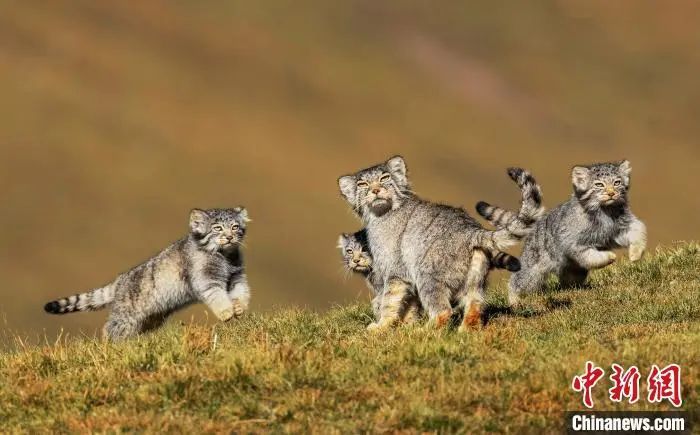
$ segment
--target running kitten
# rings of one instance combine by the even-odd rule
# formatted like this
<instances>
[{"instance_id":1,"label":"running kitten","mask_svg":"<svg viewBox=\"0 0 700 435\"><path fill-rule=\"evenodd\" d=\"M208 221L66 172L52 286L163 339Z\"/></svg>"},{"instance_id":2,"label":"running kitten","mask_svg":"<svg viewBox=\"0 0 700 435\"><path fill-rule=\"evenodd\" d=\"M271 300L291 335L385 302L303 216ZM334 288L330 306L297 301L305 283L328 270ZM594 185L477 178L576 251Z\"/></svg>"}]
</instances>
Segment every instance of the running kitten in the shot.
<instances>
[{"instance_id":1,"label":"running kitten","mask_svg":"<svg viewBox=\"0 0 700 435\"><path fill-rule=\"evenodd\" d=\"M590 270L604 267L614 262L617 256L610 250L619 247L629 247L629 258L633 261L639 260L645 251L647 238L645 225L630 211L627 196L630 184L631 165L627 160L617 163L603 163L586 166L577 166L572 169L572 178L574 193L571 199L548 212L535 226L535 231L527 237L521 258L523 269L511 277L509 288L509 300L511 304L518 304L520 292L539 289L549 274L557 275L562 286L572 286L584 284Z\"/></svg>"},{"instance_id":2,"label":"running kitten","mask_svg":"<svg viewBox=\"0 0 700 435\"><path fill-rule=\"evenodd\" d=\"M434 203L420 199L411 191L404 160L400 157L394 157L386 162L360 171L355 174L341 177L338 181L341 193L366 224L368 243L374 259L373 269L386 289L390 278L398 278L413 284L430 319L439 326L446 325L452 314L452 305L458 305L465 313L462 329L480 323L484 297L484 286L490 266L489 257L516 243L520 239L507 229L486 230L462 209Z\"/></svg>"},{"instance_id":3,"label":"running kitten","mask_svg":"<svg viewBox=\"0 0 700 435\"><path fill-rule=\"evenodd\" d=\"M248 308L250 293L239 247L245 235L248 216L246 209L238 207L234 209L193 210L190 215L188 236L176 242L148 261L121 275L113 282L103 287L84 293L47 303L44 308L47 313L64 314L76 311L91 311L111 307L111 312L104 328L104 334L107 339L117 341L160 327L169 315L181 308L197 301L204 302L220 320L225 321L241 316Z\"/></svg>"}]
</instances>

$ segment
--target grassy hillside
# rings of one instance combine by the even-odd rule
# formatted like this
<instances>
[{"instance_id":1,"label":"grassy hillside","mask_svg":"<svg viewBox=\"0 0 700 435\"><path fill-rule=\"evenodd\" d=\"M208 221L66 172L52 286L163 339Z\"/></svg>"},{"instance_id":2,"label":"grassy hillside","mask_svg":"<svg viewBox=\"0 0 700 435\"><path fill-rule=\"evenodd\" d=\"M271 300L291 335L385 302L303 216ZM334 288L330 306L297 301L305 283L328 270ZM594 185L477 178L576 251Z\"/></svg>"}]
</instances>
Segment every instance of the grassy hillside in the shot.
<instances>
[{"instance_id":1,"label":"grassy hillside","mask_svg":"<svg viewBox=\"0 0 700 435\"><path fill-rule=\"evenodd\" d=\"M255 311L274 309L274 305L324 308L357 300L364 288L359 279L343 285L335 244L338 234L359 227L337 194L336 177L401 152L406 157L418 194L471 209L481 199L513 206L519 196L503 170L512 164L530 168L542 184L549 208L570 195L569 168L576 163L629 158L634 168L631 196L635 212L648 224L652 246L696 237L700 200L687 194L700 166L700 88L696 83L700 72L700 3L691 0L595 2L548 1L499 3L491 1L450 2L349 0L339 3L322 0L97 2L92 0L0 1L0 227L1 320L5 315L8 328L28 336L56 335L61 330L91 333L104 321L102 312L55 318L40 313L47 299L102 285L182 236L190 208L246 204L253 218L247 252Z\"/></svg>"},{"instance_id":2,"label":"grassy hillside","mask_svg":"<svg viewBox=\"0 0 700 435\"><path fill-rule=\"evenodd\" d=\"M579 396L568 389L574 375L582 371L586 360L592 360L609 371L610 363L639 366L645 376L650 365L676 363L682 365L684 406L698 421L700 404L700 245L688 244L661 251L637 264L622 263L594 274L590 290L550 290L526 299L527 308L511 313L504 308L505 293L500 287L491 291L487 326L465 334L408 326L376 335L364 331L370 320L370 307L363 305L336 308L324 314L293 310L251 315L238 322L213 326L171 324L164 330L127 343L110 345L91 340L72 340L0 356L0 432L31 431L89 431L130 430L199 432L250 431L315 431L319 433L398 430L476 433L490 431L517 433L551 431L563 425L562 411L582 408ZM614 407L606 400L607 386L600 384L594 396L599 409L666 409L644 403Z\"/></svg>"}]
</instances>

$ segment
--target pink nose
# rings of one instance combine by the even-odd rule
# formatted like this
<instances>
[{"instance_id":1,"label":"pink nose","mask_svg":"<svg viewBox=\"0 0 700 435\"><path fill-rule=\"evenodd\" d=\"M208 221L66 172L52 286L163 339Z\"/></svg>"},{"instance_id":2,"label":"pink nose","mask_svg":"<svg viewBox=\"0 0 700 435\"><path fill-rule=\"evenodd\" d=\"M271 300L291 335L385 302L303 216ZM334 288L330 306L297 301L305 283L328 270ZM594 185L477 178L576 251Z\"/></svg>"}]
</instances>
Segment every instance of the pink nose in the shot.
<instances>
[{"instance_id":1,"label":"pink nose","mask_svg":"<svg viewBox=\"0 0 700 435\"><path fill-rule=\"evenodd\" d=\"M380 193L380 188L373 188L372 191L373 195L374 193L375 195Z\"/></svg>"}]
</instances>

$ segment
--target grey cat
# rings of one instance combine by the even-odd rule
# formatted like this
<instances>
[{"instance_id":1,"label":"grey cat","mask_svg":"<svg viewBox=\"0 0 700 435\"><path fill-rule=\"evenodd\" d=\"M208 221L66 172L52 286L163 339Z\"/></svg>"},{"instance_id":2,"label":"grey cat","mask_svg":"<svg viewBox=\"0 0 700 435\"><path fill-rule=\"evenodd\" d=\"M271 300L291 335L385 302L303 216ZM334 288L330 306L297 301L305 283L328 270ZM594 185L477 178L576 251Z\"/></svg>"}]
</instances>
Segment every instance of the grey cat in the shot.
<instances>
[{"instance_id":1,"label":"grey cat","mask_svg":"<svg viewBox=\"0 0 700 435\"><path fill-rule=\"evenodd\" d=\"M412 192L404 159L398 155L383 163L340 178L338 181L341 193L365 223L369 246L374 258L373 271L378 274L386 289L390 278L401 279L415 286L421 302L431 320L438 326L445 326L451 317L453 305L459 306L465 313L461 329L479 324L483 307L485 282L490 266L490 257L517 243L520 238L507 229L486 230L464 210L423 200Z\"/></svg>"},{"instance_id":2,"label":"grey cat","mask_svg":"<svg viewBox=\"0 0 700 435\"><path fill-rule=\"evenodd\" d=\"M383 320L393 319L405 323L413 323L422 317L423 309L411 284L398 279L390 279L388 292L390 301L383 304L384 294L383 282L372 272L373 259L367 243L367 235L364 229L352 234L344 233L339 237L338 246L343 257L343 263L346 270L363 276L369 289L373 293L372 306L376 321L369 325L368 329L381 328ZM510 271L516 271L520 269L519 259L504 252L500 252L491 259L491 268L506 269ZM399 303L393 302L393 294L406 296ZM398 312L393 311L398 307Z\"/></svg>"},{"instance_id":3,"label":"grey cat","mask_svg":"<svg viewBox=\"0 0 700 435\"><path fill-rule=\"evenodd\" d=\"M517 305L520 293L540 288L550 274L556 274L562 286L576 286L584 283L590 270L604 267L614 262L617 256L610 249L629 246L629 256L632 261L640 260L646 248L647 234L645 225L630 211L627 195L630 185L631 166L628 160L616 163L603 163L586 166L577 166L572 169L573 195L568 201L551 210L535 224L534 232L526 238L521 258L522 270L512 275L509 286L509 302Z\"/></svg>"},{"instance_id":4,"label":"grey cat","mask_svg":"<svg viewBox=\"0 0 700 435\"><path fill-rule=\"evenodd\" d=\"M127 338L160 327L169 315L181 308L197 301L204 302L220 320L225 321L241 316L248 308L250 297L240 246L244 238L249 220L247 211L242 207L231 209L193 210L190 215L189 234L144 263L121 275L113 282L103 287L84 293L47 303L44 308L47 313L63 314L79 311L88 311L111 307L111 312L104 328L105 338L115 341Z\"/></svg>"},{"instance_id":5,"label":"grey cat","mask_svg":"<svg viewBox=\"0 0 700 435\"><path fill-rule=\"evenodd\" d=\"M347 271L362 275L373 296L372 303L373 311L376 321L367 326L369 330L381 328L385 322L395 322L412 323L420 319L423 313L422 307L410 283L397 278L390 278L385 292L384 283L380 276L373 272L373 258L367 242L367 234L364 229L352 234L343 234L339 237L338 246L343 257L343 263Z\"/></svg>"}]
</instances>

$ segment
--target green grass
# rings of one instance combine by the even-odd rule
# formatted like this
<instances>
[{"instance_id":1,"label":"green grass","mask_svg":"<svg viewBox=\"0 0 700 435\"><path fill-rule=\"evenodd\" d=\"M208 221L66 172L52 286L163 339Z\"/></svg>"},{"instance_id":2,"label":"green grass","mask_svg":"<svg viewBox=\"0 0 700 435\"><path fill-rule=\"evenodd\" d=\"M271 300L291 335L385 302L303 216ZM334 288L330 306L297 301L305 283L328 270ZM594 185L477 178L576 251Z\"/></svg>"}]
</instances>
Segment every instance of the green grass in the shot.
<instances>
[{"instance_id":1,"label":"green grass","mask_svg":"<svg viewBox=\"0 0 700 435\"><path fill-rule=\"evenodd\" d=\"M219 432L234 430L244 432L282 431L349 432L550 432L561 429L564 410L582 409L579 395L569 390L571 381L589 359L606 369L606 379L594 390L597 409L662 410L668 405L613 405L606 400L610 364L637 365L645 378L651 365L677 363L683 367L683 406L698 420L700 388L697 364L700 358L700 245L686 244L656 252L637 264L623 262L593 275L591 289L543 292L526 298L526 308L510 313L505 307L504 289L498 286L490 291L489 320L485 328L465 333L432 330L422 326L404 327L374 335L363 330L370 321L370 308L365 304L336 308L324 314L300 310L285 310L266 315L253 314L236 323L212 326L171 324L159 332L115 346L92 340L65 340L52 346L22 348L0 356L0 432L148 431Z\"/></svg>"}]
</instances>

